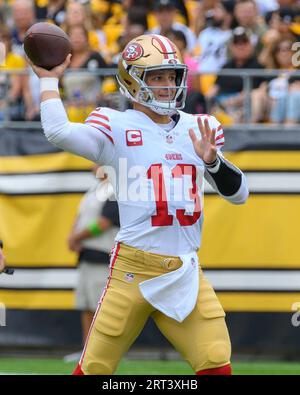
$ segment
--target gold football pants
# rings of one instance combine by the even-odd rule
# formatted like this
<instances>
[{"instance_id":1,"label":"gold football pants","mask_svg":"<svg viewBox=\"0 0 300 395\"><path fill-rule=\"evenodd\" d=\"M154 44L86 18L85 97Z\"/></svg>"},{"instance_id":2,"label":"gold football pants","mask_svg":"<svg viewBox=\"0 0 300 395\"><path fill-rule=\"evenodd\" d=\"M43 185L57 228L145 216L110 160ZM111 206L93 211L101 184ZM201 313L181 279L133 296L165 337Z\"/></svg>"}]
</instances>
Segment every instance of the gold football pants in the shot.
<instances>
[{"instance_id":1,"label":"gold football pants","mask_svg":"<svg viewBox=\"0 0 300 395\"><path fill-rule=\"evenodd\" d=\"M84 374L113 374L123 355L130 347L142 330L150 315L162 333L189 364L195 372L205 369L217 368L230 363L231 345L225 321L225 314L213 289L200 270L200 283L198 299L195 308L185 320L180 323L157 310L144 299L139 289L139 283L141 282L177 269L182 265L182 261L177 257L154 254L135 249L119 242L115 248L111 258L110 273L106 287L100 300L80 362L81 368Z\"/></svg>"}]
</instances>

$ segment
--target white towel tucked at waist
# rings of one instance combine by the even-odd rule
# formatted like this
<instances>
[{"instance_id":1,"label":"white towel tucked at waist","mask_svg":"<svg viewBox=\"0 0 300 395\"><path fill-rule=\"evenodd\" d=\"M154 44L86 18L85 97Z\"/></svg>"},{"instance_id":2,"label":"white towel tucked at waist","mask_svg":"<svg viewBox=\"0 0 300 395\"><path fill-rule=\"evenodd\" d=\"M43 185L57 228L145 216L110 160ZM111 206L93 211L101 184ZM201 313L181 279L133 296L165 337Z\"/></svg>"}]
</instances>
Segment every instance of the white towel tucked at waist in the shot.
<instances>
[{"instance_id":1,"label":"white towel tucked at waist","mask_svg":"<svg viewBox=\"0 0 300 395\"><path fill-rule=\"evenodd\" d=\"M139 284L139 287L144 298L154 307L169 317L181 322L189 315L196 305L199 288L199 280L198 257L196 252L190 253L179 256L183 263L182 266L178 269L149 280L144 281Z\"/></svg>"}]
</instances>

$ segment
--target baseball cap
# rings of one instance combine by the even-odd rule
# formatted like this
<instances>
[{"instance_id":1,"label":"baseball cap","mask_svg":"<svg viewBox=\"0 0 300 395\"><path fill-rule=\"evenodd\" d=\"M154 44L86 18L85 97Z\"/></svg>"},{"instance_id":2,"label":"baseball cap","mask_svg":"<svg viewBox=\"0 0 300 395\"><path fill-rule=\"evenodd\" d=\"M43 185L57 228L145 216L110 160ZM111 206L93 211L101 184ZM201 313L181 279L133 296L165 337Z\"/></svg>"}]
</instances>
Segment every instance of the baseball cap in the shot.
<instances>
[{"instance_id":1,"label":"baseball cap","mask_svg":"<svg viewBox=\"0 0 300 395\"><path fill-rule=\"evenodd\" d=\"M153 8L154 10L158 10L164 8L176 8L174 0L155 0L153 4Z\"/></svg>"},{"instance_id":2,"label":"baseball cap","mask_svg":"<svg viewBox=\"0 0 300 395\"><path fill-rule=\"evenodd\" d=\"M233 30L232 35L231 42L235 44L241 42L249 42L251 41L250 37L250 33L243 27L239 26L240 27L237 27Z\"/></svg>"}]
</instances>

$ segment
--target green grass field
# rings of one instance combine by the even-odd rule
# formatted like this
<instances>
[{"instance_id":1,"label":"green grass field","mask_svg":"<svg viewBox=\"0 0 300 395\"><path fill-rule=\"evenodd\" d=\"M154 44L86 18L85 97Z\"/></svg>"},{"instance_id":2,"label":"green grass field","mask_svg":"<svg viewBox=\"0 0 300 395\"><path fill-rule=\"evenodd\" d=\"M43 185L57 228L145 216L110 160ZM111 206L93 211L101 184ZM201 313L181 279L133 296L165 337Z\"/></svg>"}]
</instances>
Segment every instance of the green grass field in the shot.
<instances>
[{"instance_id":1,"label":"green grass field","mask_svg":"<svg viewBox=\"0 0 300 395\"><path fill-rule=\"evenodd\" d=\"M67 363L60 359L24 358L0 358L0 374L59 374L70 374L75 366L75 362ZM179 361L145 361L141 360L137 361L127 360L123 360L120 365L116 373L120 375L137 375L141 374L154 375L164 375L173 374L192 375L193 371L185 362ZM233 365L234 374L241 375L296 375L300 374L300 363L278 362L235 362Z\"/></svg>"}]
</instances>

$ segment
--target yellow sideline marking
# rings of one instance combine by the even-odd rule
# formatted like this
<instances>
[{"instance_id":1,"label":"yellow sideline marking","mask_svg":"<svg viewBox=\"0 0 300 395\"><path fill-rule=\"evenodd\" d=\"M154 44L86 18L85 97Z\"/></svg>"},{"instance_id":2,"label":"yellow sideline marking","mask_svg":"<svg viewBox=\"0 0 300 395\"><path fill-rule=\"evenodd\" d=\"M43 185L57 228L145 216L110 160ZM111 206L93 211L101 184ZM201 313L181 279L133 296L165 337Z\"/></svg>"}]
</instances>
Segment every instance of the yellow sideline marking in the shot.
<instances>
[{"instance_id":1,"label":"yellow sideline marking","mask_svg":"<svg viewBox=\"0 0 300 395\"><path fill-rule=\"evenodd\" d=\"M0 292L0 300L7 308L26 309L49 309L58 310L65 309L69 310L74 308L75 304L75 299L73 290L62 291L34 290L5 290L1 289Z\"/></svg>"},{"instance_id":2,"label":"yellow sideline marking","mask_svg":"<svg viewBox=\"0 0 300 395\"><path fill-rule=\"evenodd\" d=\"M290 312L292 315L292 305L296 302L300 302L300 293L282 293L246 292L244 293L240 292L229 293L221 292L217 292L217 296L218 296L223 307L225 311L240 312Z\"/></svg>"},{"instance_id":3,"label":"yellow sideline marking","mask_svg":"<svg viewBox=\"0 0 300 395\"><path fill-rule=\"evenodd\" d=\"M216 292L223 307L226 312L290 312L292 315L292 305L296 302L300 302L300 293L275 293L253 292ZM55 310L66 309L74 309L75 302L73 290L63 291L35 290L0 290L0 302L4 304L7 308L30 309L51 309Z\"/></svg>"},{"instance_id":4,"label":"yellow sideline marking","mask_svg":"<svg viewBox=\"0 0 300 395\"><path fill-rule=\"evenodd\" d=\"M226 152L225 150L224 154L226 158L242 169L253 170L274 170L272 171L281 170L300 170L300 151L252 151Z\"/></svg>"},{"instance_id":5,"label":"yellow sideline marking","mask_svg":"<svg viewBox=\"0 0 300 395\"><path fill-rule=\"evenodd\" d=\"M83 158L71 154L66 152L61 152L57 153L36 155L0 157L0 173L20 173L41 172L45 172L69 170L88 170L92 168L93 163Z\"/></svg>"}]
</instances>

